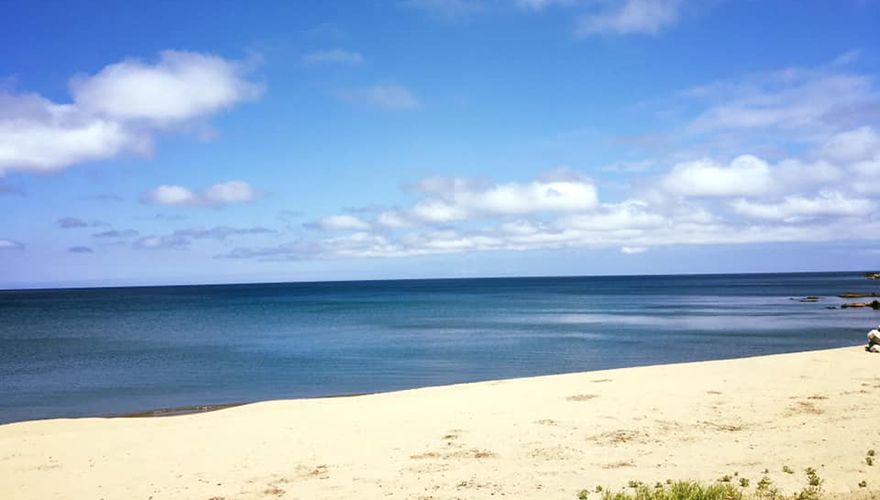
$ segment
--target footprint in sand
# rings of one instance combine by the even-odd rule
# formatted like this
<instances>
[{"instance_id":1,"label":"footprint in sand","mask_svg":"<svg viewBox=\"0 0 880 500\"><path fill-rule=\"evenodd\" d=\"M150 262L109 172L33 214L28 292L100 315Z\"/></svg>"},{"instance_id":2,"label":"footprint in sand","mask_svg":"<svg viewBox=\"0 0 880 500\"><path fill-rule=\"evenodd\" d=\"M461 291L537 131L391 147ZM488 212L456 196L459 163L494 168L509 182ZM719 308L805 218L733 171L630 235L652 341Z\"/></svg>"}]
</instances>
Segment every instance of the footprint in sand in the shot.
<instances>
[{"instance_id":1,"label":"footprint in sand","mask_svg":"<svg viewBox=\"0 0 880 500\"><path fill-rule=\"evenodd\" d=\"M587 401L596 398L600 396L593 394L582 394L570 396L565 399L568 401L573 401L580 402Z\"/></svg>"}]
</instances>

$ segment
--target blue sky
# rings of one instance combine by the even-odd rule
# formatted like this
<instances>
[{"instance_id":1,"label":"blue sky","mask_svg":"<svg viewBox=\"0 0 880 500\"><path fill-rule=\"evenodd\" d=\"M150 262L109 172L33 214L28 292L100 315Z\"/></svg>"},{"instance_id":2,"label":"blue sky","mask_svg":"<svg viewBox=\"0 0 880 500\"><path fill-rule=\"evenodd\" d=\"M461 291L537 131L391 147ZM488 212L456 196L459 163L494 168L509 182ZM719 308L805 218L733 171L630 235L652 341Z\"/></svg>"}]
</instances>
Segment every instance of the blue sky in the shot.
<instances>
[{"instance_id":1,"label":"blue sky","mask_svg":"<svg viewBox=\"0 0 880 500\"><path fill-rule=\"evenodd\" d=\"M880 33L880 3L875 1L517 0L377 0L373 1L10 2L0 17L0 256L0 287L496 276L849 270L875 268L880 260Z\"/></svg>"}]
</instances>

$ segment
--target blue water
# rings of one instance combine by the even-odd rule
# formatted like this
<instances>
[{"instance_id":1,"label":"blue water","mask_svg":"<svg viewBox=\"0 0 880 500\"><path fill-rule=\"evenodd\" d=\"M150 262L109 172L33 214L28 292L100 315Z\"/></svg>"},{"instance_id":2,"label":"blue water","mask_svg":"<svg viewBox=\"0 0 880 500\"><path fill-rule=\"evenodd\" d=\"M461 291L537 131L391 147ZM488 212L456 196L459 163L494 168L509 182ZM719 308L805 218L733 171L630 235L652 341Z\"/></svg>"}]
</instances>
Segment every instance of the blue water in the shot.
<instances>
[{"instance_id":1,"label":"blue water","mask_svg":"<svg viewBox=\"0 0 880 500\"><path fill-rule=\"evenodd\" d=\"M159 408L372 392L463 382L675 362L716 359L857 345L864 342L866 330L880 323L880 311L824 308L844 302L835 296L843 291L880 292L880 284L853 273L796 274L472 279L8 291L0 291L0 423L40 418L120 414ZM801 303L790 297L821 295L819 303Z\"/></svg>"}]
</instances>

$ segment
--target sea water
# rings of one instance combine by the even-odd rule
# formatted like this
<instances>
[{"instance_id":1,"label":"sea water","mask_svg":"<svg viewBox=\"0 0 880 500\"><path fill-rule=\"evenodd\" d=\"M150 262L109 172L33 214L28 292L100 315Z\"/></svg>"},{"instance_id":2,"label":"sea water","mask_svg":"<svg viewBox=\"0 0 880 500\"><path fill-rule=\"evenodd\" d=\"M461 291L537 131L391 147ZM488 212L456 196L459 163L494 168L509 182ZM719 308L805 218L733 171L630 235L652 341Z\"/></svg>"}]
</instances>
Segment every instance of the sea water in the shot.
<instances>
[{"instance_id":1,"label":"sea water","mask_svg":"<svg viewBox=\"0 0 880 500\"><path fill-rule=\"evenodd\" d=\"M378 392L436 385L666 363L720 359L858 345L865 342L866 331L880 323L880 312L867 309L827 309L842 304L839 292L880 292L880 283L849 273L461 279L0 291L0 423L42 418L113 415L163 408ZM818 303L792 300L810 295L820 296Z\"/></svg>"}]
</instances>

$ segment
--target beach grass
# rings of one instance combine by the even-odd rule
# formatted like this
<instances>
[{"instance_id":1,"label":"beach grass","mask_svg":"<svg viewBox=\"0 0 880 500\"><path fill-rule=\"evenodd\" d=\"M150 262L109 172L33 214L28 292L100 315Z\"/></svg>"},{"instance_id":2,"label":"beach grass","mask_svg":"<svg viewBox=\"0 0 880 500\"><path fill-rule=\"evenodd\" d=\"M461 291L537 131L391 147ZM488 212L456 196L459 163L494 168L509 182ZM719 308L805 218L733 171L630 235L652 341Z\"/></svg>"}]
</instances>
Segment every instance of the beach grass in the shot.
<instances>
[{"instance_id":1,"label":"beach grass","mask_svg":"<svg viewBox=\"0 0 880 500\"><path fill-rule=\"evenodd\" d=\"M600 499L605 500L819 500L823 498L822 485L824 481L818 475L814 468L808 468L804 471L806 478L806 485L798 492L786 495L776 488L768 477L762 477L753 490L748 489L750 481L742 477L737 484L730 475L725 475L715 483L706 483L692 480L680 481L667 480L666 483L657 482L652 486L640 481L629 481L629 488L616 491L597 486L592 492L586 489L580 491L577 496L578 500Z\"/></svg>"}]
</instances>

